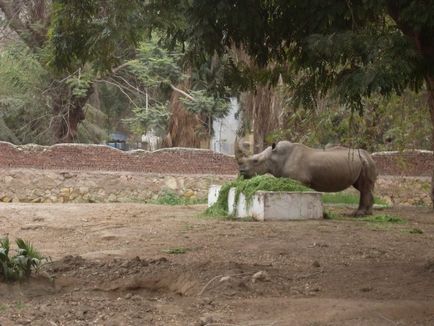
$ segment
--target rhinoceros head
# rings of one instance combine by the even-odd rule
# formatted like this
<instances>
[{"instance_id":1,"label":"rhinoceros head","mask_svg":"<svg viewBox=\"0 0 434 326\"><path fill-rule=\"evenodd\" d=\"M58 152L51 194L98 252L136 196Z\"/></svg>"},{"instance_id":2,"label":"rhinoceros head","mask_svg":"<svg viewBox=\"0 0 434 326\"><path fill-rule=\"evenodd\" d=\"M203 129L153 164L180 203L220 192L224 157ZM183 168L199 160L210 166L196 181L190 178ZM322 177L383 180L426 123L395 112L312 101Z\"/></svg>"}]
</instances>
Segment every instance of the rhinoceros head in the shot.
<instances>
[{"instance_id":1,"label":"rhinoceros head","mask_svg":"<svg viewBox=\"0 0 434 326\"><path fill-rule=\"evenodd\" d=\"M235 156L237 160L239 167L239 171L240 175L246 178L250 178L258 175L262 175L271 172L271 163L272 150L275 146L274 144L263 151L263 152L250 156L242 149L237 140L235 146Z\"/></svg>"}]
</instances>

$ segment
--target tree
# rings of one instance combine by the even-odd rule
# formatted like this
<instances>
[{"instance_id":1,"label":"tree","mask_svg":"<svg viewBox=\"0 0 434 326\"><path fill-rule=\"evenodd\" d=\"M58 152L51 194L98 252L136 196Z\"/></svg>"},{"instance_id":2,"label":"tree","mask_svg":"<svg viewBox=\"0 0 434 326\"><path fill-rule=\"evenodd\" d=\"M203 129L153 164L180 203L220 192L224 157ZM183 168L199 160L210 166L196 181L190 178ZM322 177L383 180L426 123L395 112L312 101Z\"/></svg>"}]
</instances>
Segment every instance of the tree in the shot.
<instances>
[{"instance_id":1,"label":"tree","mask_svg":"<svg viewBox=\"0 0 434 326\"><path fill-rule=\"evenodd\" d=\"M343 106L363 113L366 98L374 95L389 96L394 93L400 95L407 88L418 91L424 89L428 96L428 106L434 126L434 5L432 0L421 1L413 0L340 0L237 0L225 1L197 0L193 1L176 1L184 4L184 13L188 18L189 26L180 30L166 29L174 41L194 43L192 51L223 54L229 52L233 46L242 47L262 68L271 62L275 68L268 72L268 80L277 81L275 70L279 70L285 82L295 88L294 103L314 107L317 95L332 92ZM432 199L434 204L434 177L433 173ZM434 140L434 128L431 136Z\"/></svg>"},{"instance_id":2,"label":"tree","mask_svg":"<svg viewBox=\"0 0 434 326\"><path fill-rule=\"evenodd\" d=\"M5 25L17 34L20 39L30 50L49 76L49 87L43 91L49 98L48 105L52 111L50 124L55 142L69 142L77 140L79 124L85 119L85 106L94 90L94 80L103 78L120 67L125 59L130 59L134 53L135 43L141 37L135 33L136 20L140 17L134 14L134 2L105 1L103 6L93 7L93 1L80 1L76 14L68 12L68 1L35 0L23 1L0 0L0 11L3 15ZM69 47L74 47L76 51L82 51L86 47L87 55L67 56ZM57 32L61 27L66 31L61 36ZM122 30L125 34L117 34L115 30ZM59 38L66 42L59 42Z\"/></svg>"},{"instance_id":3,"label":"tree","mask_svg":"<svg viewBox=\"0 0 434 326\"><path fill-rule=\"evenodd\" d=\"M374 95L389 96L394 93L400 95L407 88L417 91L424 89L428 96L428 105L433 125L434 121L434 5L432 0L267 0L151 0L137 4L138 11L145 17L142 27L146 29L159 30L164 43L186 45L189 52L194 54L223 55L230 52L233 47L243 48L259 67L272 67L262 71L238 66L235 60L232 61L232 80L238 82L243 87L251 87L259 82L277 83L280 75L284 83L292 85L295 90L293 99L295 104L301 104L305 107L314 106L319 94L326 95L332 92L341 104L352 110L363 112L366 98ZM69 40L59 29L56 56L67 62L66 58L87 58L95 55L91 47L86 46L89 36L86 32L81 40L84 46L68 46ZM90 11L98 9L99 1L61 2L69 9L58 16L70 17L65 12L80 17L90 17L83 9L84 2ZM79 25L68 25L68 30L82 30L82 19ZM434 181L431 195L434 203ZM127 35L124 30L116 29L120 33ZM77 36L74 31L67 34ZM431 135L434 139L434 127Z\"/></svg>"}]
</instances>

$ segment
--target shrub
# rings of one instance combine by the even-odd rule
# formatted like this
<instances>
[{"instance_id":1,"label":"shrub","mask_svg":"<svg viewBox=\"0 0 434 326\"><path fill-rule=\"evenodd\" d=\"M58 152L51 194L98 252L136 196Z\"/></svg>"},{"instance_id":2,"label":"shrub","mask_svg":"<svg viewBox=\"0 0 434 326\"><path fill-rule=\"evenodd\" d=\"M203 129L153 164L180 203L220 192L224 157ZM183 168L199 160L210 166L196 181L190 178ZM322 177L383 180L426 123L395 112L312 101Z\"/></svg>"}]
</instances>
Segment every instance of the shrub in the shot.
<instances>
[{"instance_id":1,"label":"shrub","mask_svg":"<svg viewBox=\"0 0 434 326\"><path fill-rule=\"evenodd\" d=\"M0 279L7 282L12 281L23 280L29 278L33 270L38 271L43 262L48 259L38 253L30 243L19 238L16 240L17 248L15 256L10 256L10 242L7 237L0 240Z\"/></svg>"}]
</instances>

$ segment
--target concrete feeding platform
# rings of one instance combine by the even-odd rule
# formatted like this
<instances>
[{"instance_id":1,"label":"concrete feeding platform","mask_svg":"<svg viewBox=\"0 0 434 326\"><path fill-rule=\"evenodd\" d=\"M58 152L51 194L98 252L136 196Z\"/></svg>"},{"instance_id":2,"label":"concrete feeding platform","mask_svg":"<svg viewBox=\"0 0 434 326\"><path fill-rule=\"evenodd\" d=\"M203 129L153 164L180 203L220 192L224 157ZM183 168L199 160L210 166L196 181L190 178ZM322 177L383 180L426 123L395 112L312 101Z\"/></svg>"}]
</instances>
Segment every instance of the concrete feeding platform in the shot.
<instances>
[{"instance_id":1,"label":"concrete feeding platform","mask_svg":"<svg viewBox=\"0 0 434 326\"><path fill-rule=\"evenodd\" d=\"M317 192L282 192L260 191L256 192L250 201L246 201L246 196L241 192L236 203L236 189L231 187L228 197L228 214L240 219L250 217L260 221L275 220L294 220L323 219L323 206L321 193ZM217 200L220 186L212 186L209 191L208 202L209 207Z\"/></svg>"},{"instance_id":2,"label":"concrete feeding platform","mask_svg":"<svg viewBox=\"0 0 434 326\"><path fill-rule=\"evenodd\" d=\"M219 193L222 186L220 185L211 185L208 192L208 207L209 207L216 203L218 199Z\"/></svg>"}]
</instances>

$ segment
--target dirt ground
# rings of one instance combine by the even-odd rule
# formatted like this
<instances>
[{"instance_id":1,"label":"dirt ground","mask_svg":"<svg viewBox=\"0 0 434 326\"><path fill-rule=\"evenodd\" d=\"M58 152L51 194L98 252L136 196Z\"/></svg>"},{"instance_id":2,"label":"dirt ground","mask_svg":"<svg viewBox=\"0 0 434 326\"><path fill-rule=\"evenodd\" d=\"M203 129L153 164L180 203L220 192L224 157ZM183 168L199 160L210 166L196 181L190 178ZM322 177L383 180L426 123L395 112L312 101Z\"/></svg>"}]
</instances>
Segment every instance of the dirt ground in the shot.
<instances>
[{"instance_id":1,"label":"dirt ground","mask_svg":"<svg viewBox=\"0 0 434 326\"><path fill-rule=\"evenodd\" d=\"M286 222L225 221L198 217L204 206L177 207L134 204L1 204L0 209L0 235L8 234L12 241L18 236L30 241L44 254L51 257L53 262L45 267L46 273L54 277L54 282L41 275L24 284L0 285L0 325L219 325L223 326L342 325L434 325L434 213L426 208L394 208L375 213L399 216L406 220L406 224L375 224L354 219ZM346 214L350 209L338 209Z\"/></svg>"}]
</instances>

